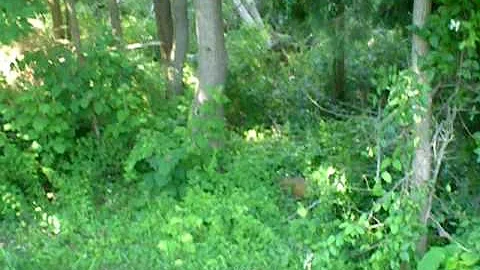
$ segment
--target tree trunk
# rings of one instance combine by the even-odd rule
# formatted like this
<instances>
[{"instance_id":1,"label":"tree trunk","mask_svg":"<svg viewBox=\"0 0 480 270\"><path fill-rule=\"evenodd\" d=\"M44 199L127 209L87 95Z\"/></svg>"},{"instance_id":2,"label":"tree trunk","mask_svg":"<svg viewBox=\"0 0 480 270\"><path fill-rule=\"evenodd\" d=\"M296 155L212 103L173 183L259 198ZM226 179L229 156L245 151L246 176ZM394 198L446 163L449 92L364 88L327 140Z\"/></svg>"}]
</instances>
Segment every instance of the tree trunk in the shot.
<instances>
[{"instance_id":1,"label":"tree trunk","mask_svg":"<svg viewBox=\"0 0 480 270\"><path fill-rule=\"evenodd\" d=\"M120 15L119 8L117 0L108 0L109 7L110 19L112 29L112 33L115 38L117 38L117 41L121 43L122 38L123 34Z\"/></svg>"},{"instance_id":2,"label":"tree trunk","mask_svg":"<svg viewBox=\"0 0 480 270\"><path fill-rule=\"evenodd\" d=\"M172 65L172 75L169 76L172 78L171 92L172 91L174 95L179 95L183 93L183 68L186 56L188 49L189 40L188 39L188 17L187 0L172 0L173 11L174 31L174 41L175 45L173 49L174 51L174 57Z\"/></svg>"},{"instance_id":3,"label":"tree trunk","mask_svg":"<svg viewBox=\"0 0 480 270\"><path fill-rule=\"evenodd\" d=\"M71 31L70 30L71 26L71 22L69 13L66 5L66 1L64 1L65 3L65 20L66 28L65 30L66 34L66 38L70 41L72 41Z\"/></svg>"},{"instance_id":4,"label":"tree trunk","mask_svg":"<svg viewBox=\"0 0 480 270\"><path fill-rule=\"evenodd\" d=\"M48 4L50 9L52 20L54 37L57 39L64 39L65 37L65 29L63 24L63 20L61 8L59 0L48 0Z\"/></svg>"},{"instance_id":5,"label":"tree trunk","mask_svg":"<svg viewBox=\"0 0 480 270\"><path fill-rule=\"evenodd\" d=\"M173 39L173 24L172 20L171 9L169 0L153 0L155 17L157 29L157 33L158 37L161 42L160 51L163 62L168 66L171 60L171 55Z\"/></svg>"},{"instance_id":6,"label":"tree trunk","mask_svg":"<svg viewBox=\"0 0 480 270\"><path fill-rule=\"evenodd\" d=\"M420 91L422 93L419 98L424 101L422 116L421 120L415 124L415 136L418 141L414 152L413 167L413 189L422 191L421 202L421 209L420 218L422 223L426 226L430 212L430 207L429 196L430 190L429 183L431 179L432 153L431 143L432 109L432 93L429 91L426 92ZM419 65L419 61L428 54L428 43L418 35L414 34L412 40L412 68L416 75L419 85L428 86L426 76ZM413 24L420 29L422 29L431 10L431 0L415 0L413 10ZM421 237L417 246L418 255L423 255L427 248L427 236L426 234Z\"/></svg>"},{"instance_id":7,"label":"tree trunk","mask_svg":"<svg viewBox=\"0 0 480 270\"><path fill-rule=\"evenodd\" d=\"M253 0L245 0L245 6L251 16L254 20L258 26L264 27L264 24L256 5L256 2Z\"/></svg>"},{"instance_id":8,"label":"tree trunk","mask_svg":"<svg viewBox=\"0 0 480 270\"><path fill-rule=\"evenodd\" d=\"M215 99L223 94L223 87L226 81L227 69L227 55L224 38L223 28L221 0L195 0L197 36L198 41L199 59L199 65L198 70L199 84L194 101L193 120L199 122L205 122L202 120L216 120L223 123L223 105ZM218 147L222 144L217 139L219 138L209 139L210 146ZM203 136L210 135L205 128Z\"/></svg>"},{"instance_id":9,"label":"tree trunk","mask_svg":"<svg viewBox=\"0 0 480 270\"><path fill-rule=\"evenodd\" d=\"M248 25L256 25L256 23L254 19L250 13L247 9L243 4L241 0L233 0L233 2L241 19Z\"/></svg>"},{"instance_id":10,"label":"tree trunk","mask_svg":"<svg viewBox=\"0 0 480 270\"><path fill-rule=\"evenodd\" d=\"M338 4L338 8L335 20L335 44L334 48L335 52L334 65L333 63L334 81L334 88L335 86L334 99L336 100L343 101L345 98L345 34L345 5L342 0Z\"/></svg>"},{"instance_id":11,"label":"tree trunk","mask_svg":"<svg viewBox=\"0 0 480 270\"><path fill-rule=\"evenodd\" d=\"M233 2L239 14L241 19L248 25L251 25L264 28L264 24L262 19L257 9L255 1L251 0L233 0Z\"/></svg>"},{"instance_id":12,"label":"tree trunk","mask_svg":"<svg viewBox=\"0 0 480 270\"><path fill-rule=\"evenodd\" d=\"M74 46L74 48L80 62L81 63L84 61L83 56L81 52L81 48L80 31L79 23L77 18L75 4L75 0L65 0L65 3L68 16L69 20L69 31L71 36L71 40Z\"/></svg>"}]
</instances>

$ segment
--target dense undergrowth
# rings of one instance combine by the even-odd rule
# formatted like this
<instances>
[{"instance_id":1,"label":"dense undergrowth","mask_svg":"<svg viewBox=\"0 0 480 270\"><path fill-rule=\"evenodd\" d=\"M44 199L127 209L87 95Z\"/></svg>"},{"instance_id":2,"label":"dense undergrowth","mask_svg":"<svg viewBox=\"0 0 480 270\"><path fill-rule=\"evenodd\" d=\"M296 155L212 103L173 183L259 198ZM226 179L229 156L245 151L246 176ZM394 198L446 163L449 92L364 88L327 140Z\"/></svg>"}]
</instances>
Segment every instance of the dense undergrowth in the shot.
<instances>
[{"instance_id":1,"label":"dense undergrowth","mask_svg":"<svg viewBox=\"0 0 480 270\"><path fill-rule=\"evenodd\" d=\"M333 269L399 269L408 262L411 269L478 269L480 244L478 192L478 164L472 151L480 146L479 135L471 136L460 127L455 130L456 141L450 145L451 152L441 168L432 207L432 222L428 230L432 246L424 258L415 257L416 239L427 230L418 221L418 205L407 186L413 143L409 133L415 96L407 73L399 71L407 66L403 59L408 52L403 32L390 29L375 32L367 49L362 38L353 41L348 63L348 103L335 103L330 97L331 44L322 41L329 36L320 30L312 44L301 41L293 47L274 52L267 47L268 32L233 24L226 35L229 55L229 76L225 94L227 127L221 126L226 143L222 149L211 149L192 130L189 116L193 97L195 58L188 63L185 76L186 94L173 99L165 99L166 82L159 78L160 69L150 53L112 50L113 38L95 24L85 10L82 27L96 33L85 44L85 59L81 64L68 47L53 42L46 36L31 42L38 47L17 64L21 77L15 86L0 83L0 269ZM308 184L304 198L295 198L280 188L279 181L288 176L303 176ZM140 33L130 17L124 39L135 41L135 34L147 39L155 27L142 21ZM218 132L217 123L199 123ZM475 119L463 124L475 129ZM264 9L278 5L275 0Z\"/></svg>"}]
</instances>

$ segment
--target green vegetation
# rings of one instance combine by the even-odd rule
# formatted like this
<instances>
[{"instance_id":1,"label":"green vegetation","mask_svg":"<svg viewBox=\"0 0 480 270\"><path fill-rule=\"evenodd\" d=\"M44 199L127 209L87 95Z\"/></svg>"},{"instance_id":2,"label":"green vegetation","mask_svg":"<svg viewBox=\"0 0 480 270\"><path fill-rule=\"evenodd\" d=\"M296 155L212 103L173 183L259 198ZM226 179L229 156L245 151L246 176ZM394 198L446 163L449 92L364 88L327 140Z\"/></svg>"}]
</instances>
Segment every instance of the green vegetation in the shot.
<instances>
[{"instance_id":1,"label":"green vegetation","mask_svg":"<svg viewBox=\"0 0 480 270\"><path fill-rule=\"evenodd\" d=\"M0 224L0 269L16 270L63 269L359 269L480 270L480 131L479 127L480 73L480 4L473 0L399 1L375 0L284 0L280 1L160 0L12 0L0 2ZM284 186L288 177L300 181L300 186ZM188 15L188 21L178 21L183 11ZM158 10L160 5L169 5L172 11ZM419 8L432 4L430 13ZM196 29L196 24L211 27ZM182 40L182 31L189 35Z\"/></svg>"}]
</instances>

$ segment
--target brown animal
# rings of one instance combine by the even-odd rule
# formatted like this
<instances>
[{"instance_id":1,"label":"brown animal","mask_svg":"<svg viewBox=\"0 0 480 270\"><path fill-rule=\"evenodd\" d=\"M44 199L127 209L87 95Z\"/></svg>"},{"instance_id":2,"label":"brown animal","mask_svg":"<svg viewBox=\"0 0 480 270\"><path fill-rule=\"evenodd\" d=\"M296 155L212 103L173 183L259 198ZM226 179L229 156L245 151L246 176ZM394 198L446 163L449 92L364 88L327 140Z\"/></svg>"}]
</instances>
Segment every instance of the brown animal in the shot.
<instances>
[{"instance_id":1,"label":"brown animal","mask_svg":"<svg viewBox=\"0 0 480 270\"><path fill-rule=\"evenodd\" d=\"M280 180L280 186L281 190L288 193L293 196L297 199L302 199L306 196L307 184L304 178L302 177L287 177Z\"/></svg>"}]
</instances>

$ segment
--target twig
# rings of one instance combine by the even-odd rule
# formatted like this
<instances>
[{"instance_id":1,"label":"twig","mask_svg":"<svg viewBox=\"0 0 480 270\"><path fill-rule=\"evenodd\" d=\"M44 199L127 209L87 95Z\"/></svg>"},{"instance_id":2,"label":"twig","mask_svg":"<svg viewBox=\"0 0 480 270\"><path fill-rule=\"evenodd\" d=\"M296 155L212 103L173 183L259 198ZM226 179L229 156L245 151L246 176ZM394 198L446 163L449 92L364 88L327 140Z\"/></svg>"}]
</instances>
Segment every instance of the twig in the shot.
<instances>
[{"instance_id":1,"label":"twig","mask_svg":"<svg viewBox=\"0 0 480 270\"><path fill-rule=\"evenodd\" d=\"M307 97L315 106L316 107L322 111L333 115L338 117L345 118L349 118L352 116L350 115L349 115L341 113L331 110L328 109L323 107L315 100L311 97L309 93L306 92L306 95Z\"/></svg>"},{"instance_id":2,"label":"twig","mask_svg":"<svg viewBox=\"0 0 480 270\"><path fill-rule=\"evenodd\" d=\"M453 237L451 234L446 231L438 221L431 216L428 218L433 221L433 222L437 227L437 231L438 229L439 236L443 237L456 244L464 251L467 252L472 252L471 250L467 248Z\"/></svg>"},{"instance_id":3,"label":"twig","mask_svg":"<svg viewBox=\"0 0 480 270\"><path fill-rule=\"evenodd\" d=\"M125 49L126 48L128 50L132 50L144 48L148 47L161 46L162 44L162 42L160 41L150 41L152 42L142 43L135 43L126 45Z\"/></svg>"},{"instance_id":4,"label":"twig","mask_svg":"<svg viewBox=\"0 0 480 270\"><path fill-rule=\"evenodd\" d=\"M408 173L407 175L395 183L395 185L386 193L378 200L374 203L381 204L386 200L387 196L393 193L402 183L408 179L410 175Z\"/></svg>"},{"instance_id":5,"label":"twig","mask_svg":"<svg viewBox=\"0 0 480 270\"><path fill-rule=\"evenodd\" d=\"M440 169L441 165L445 155L446 149L449 144L454 138L453 134L454 130L453 124L456 117L456 108L449 109L447 118L444 122L440 124L438 129L436 131L434 136L433 145L435 165L434 172L432 180L433 183L436 183ZM436 145L439 140L441 140L441 144L438 151ZM444 125L448 125L445 128Z\"/></svg>"},{"instance_id":6,"label":"twig","mask_svg":"<svg viewBox=\"0 0 480 270\"><path fill-rule=\"evenodd\" d=\"M315 207L319 204L320 204L321 200L319 199L317 200L316 200L309 205L306 209L308 211L309 211ZM294 219L298 214L297 212L296 212L292 214L288 217L287 221L290 221Z\"/></svg>"},{"instance_id":7,"label":"twig","mask_svg":"<svg viewBox=\"0 0 480 270\"><path fill-rule=\"evenodd\" d=\"M380 103L378 106L377 121L375 125L376 125L376 138L377 158L375 182L380 180L381 162L382 150L381 145L380 124L381 126L381 117L382 111Z\"/></svg>"},{"instance_id":8,"label":"twig","mask_svg":"<svg viewBox=\"0 0 480 270\"><path fill-rule=\"evenodd\" d=\"M460 113L459 118L461 123L464 129L465 129L469 136L473 138L473 134L470 130L466 125L461 114Z\"/></svg>"}]
</instances>

